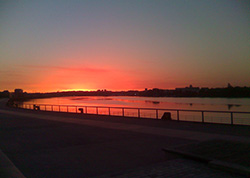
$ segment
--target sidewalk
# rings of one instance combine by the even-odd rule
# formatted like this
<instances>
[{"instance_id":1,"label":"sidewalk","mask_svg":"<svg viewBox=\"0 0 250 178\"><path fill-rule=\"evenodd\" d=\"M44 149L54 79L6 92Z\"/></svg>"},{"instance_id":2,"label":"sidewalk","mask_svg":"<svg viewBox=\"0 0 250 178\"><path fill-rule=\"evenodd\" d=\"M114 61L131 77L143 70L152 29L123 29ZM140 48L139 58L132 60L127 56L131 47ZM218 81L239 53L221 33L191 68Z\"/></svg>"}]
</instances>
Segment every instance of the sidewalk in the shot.
<instances>
[{"instance_id":1,"label":"sidewalk","mask_svg":"<svg viewBox=\"0 0 250 178\"><path fill-rule=\"evenodd\" d=\"M83 125L98 127L109 129L122 130L137 132L147 134L151 134L155 135L166 136L174 138L179 138L193 140L198 141L202 141L218 139L223 140L228 140L240 142L245 142L250 143L250 137L240 136L228 135L224 135L212 133L206 133L199 131L182 130L178 129L173 129L157 127L152 127L143 125L133 124L121 123L109 122L101 120L78 119L76 119L72 117L59 117L53 116L45 117L42 115L37 114L37 112L32 113L28 113L9 111L1 110L0 108L0 113L26 117L31 117L39 119L48 120L66 123L72 123L76 124ZM184 122L180 123L179 123L181 128L182 125L189 124ZM178 121L163 121L166 123L176 122ZM230 126L231 125L224 125L224 127ZM94 116L100 118L103 116ZM106 117L112 118L112 116L108 116ZM202 123L196 123L199 124L202 126ZM142 118L140 122L143 122ZM233 126L236 127L238 126Z\"/></svg>"}]
</instances>

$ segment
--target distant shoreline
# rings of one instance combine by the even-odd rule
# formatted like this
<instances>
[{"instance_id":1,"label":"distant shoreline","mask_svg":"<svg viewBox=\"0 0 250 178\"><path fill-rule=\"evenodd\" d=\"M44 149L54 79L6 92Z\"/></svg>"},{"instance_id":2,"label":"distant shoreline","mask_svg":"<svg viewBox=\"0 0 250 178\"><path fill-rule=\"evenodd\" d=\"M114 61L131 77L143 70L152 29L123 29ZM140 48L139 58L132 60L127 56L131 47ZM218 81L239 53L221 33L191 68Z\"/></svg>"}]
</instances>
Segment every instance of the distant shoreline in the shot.
<instances>
[{"instance_id":1,"label":"distant shoreline","mask_svg":"<svg viewBox=\"0 0 250 178\"><path fill-rule=\"evenodd\" d=\"M231 96L233 97L219 96L145 96L139 95L141 96L131 95L56 95L58 94L54 95L47 96L47 94L43 95L44 94L39 94L39 96L31 96L25 97L11 98L11 100L18 101L28 101L34 99L52 98L61 97L94 97L98 96L103 97L121 96L132 97L145 97L154 98L152 97L161 98L159 97L168 98L226 98L231 99L236 98L234 99L245 98L250 98L250 96L246 97L240 97Z\"/></svg>"},{"instance_id":2,"label":"distant shoreline","mask_svg":"<svg viewBox=\"0 0 250 178\"><path fill-rule=\"evenodd\" d=\"M250 98L250 87L233 87L230 85L225 88L204 88L194 87L193 88L191 84L189 87L181 88L176 88L175 90L161 89L156 88L150 89L145 88L145 90L140 91L136 90L120 91L110 91L106 90L88 91L64 91L60 92L38 93L29 93L25 92L21 89L15 89L15 92L11 93L7 91L0 92L0 97L8 97L12 100L17 101L24 101L32 99L47 98L59 97L78 96L101 96L105 97L112 96L122 96L145 97L179 97L186 98L184 97L193 98Z\"/></svg>"}]
</instances>

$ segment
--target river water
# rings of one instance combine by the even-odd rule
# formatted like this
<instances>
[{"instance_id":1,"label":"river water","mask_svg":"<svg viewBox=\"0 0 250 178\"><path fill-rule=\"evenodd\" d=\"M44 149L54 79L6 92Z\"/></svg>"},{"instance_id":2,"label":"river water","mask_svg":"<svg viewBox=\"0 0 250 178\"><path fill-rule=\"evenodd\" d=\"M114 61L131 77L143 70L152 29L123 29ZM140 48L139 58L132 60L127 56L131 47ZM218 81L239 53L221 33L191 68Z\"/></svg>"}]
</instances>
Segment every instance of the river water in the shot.
<instances>
[{"instance_id":1,"label":"river water","mask_svg":"<svg viewBox=\"0 0 250 178\"><path fill-rule=\"evenodd\" d=\"M250 98L199 98L177 97L144 97L122 96L73 96L71 97L61 97L38 99L33 99L29 101L24 102L24 104L37 104L60 105L66 105L89 106L98 106L119 107L142 108L149 108L172 109L202 110L223 111L239 111L250 112ZM205 121L210 122L215 122L219 119L221 123L229 123L231 115L230 114L214 113L205 113ZM187 112L181 111L179 116L181 120L201 121L201 113L191 112ZM239 124L243 124L250 119L250 114L234 114L234 118ZM155 111L145 111L141 111L141 117L145 117L156 118ZM130 116L135 116L138 114L136 110L129 109L125 109L125 115ZM116 109L112 109L111 114L116 115L122 115L121 110ZM87 113L95 113L97 109L89 107ZM101 114L107 114L108 111L104 109L100 109L98 113ZM171 112L172 118L177 119L177 112ZM159 119L165 111L159 111ZM70 108L69 111L74 113L74 108Z\"/></svg>"}]
</instances>

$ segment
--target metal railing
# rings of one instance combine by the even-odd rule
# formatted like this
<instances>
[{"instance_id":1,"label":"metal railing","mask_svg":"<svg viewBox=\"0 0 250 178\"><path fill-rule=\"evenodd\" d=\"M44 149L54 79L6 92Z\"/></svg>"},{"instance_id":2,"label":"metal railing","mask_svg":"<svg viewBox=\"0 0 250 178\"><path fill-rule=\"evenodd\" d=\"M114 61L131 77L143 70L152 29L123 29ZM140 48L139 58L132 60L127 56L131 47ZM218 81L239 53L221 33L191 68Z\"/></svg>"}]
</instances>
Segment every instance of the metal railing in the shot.
<instances>
[{"instance_id":1,"label":"metal railing","mask_svg":"<svg viewBox=\"0 0 250 178\"><path fill-rule=\"evenodd\" d=\"M37 110L52 111L61 112L78 113L89 114L104 115L115 116L130 117L145 118L149 118L160 119L160 115L161 117L165 112L169 112L177 117L171 119L179 121L182 120L183 122L183 119L181 119L180 113L186 112L191 113L196 113L200 115L199 118L201 118L195 121L204 123L209 121L206 118L205 112L206 114L211 113L229 114L230 115L229 119L230 119L228 123L228 117L226 117L227 119L227 123L232 125L235 124L235 120L234 115L237 114L243 114L248 115L245 119L246 122L242 125L250 125L250 112L236 111L226 111L204 110L198 110L176 109L172 109L150 108L142 108L124 107L120 107L98 106L90 106L68 105L61 105L41 104L14 104L15 107L20 108ZM132 115L127 113L126 115L125 112L129 110L133 110L134 111ZM145 111L149 111L151 112L149 116L150 117L146 117ZM101 109L106 109L106 111L104 112L100 112ZM118 112L110 112L113 110L118 110ZM185 121L189 121L191 120L187 120Z\"/></svg>"}]
</instances>

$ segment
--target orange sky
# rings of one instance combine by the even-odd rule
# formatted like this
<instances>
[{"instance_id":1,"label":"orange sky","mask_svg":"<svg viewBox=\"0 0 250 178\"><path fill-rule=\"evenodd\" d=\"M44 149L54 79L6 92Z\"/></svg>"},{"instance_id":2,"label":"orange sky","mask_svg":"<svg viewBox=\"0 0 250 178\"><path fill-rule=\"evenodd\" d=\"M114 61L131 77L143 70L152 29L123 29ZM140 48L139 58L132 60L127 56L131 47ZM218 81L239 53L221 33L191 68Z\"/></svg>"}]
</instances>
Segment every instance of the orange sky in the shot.
<instances>
[{"instance_id":1,"label":"orange sky","mask_svg":"<svg viewBox=\"0 0 250 178\"><path fill-rule=\"evenodd\" d=\"M5 90L13 91L16 87L28 92L44 92L68 90L96 90L100 89L115 90L142 90L146 88L153 88L172 89L190 85L202 87L226 87L228 82L235 86L250 86L250 51L249 47L250 41L250 18L249 5L243 1L214 0L208 1L153 1L149 0L105 1L53 1L46 0L24 2L14 1L2 3L0 13L1 28L0 33L0 91Z\"/></svg>"}]
</instances>

